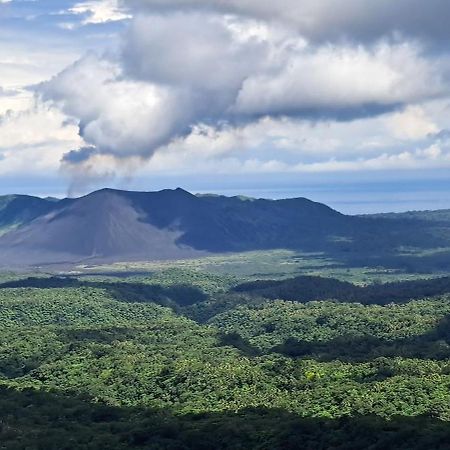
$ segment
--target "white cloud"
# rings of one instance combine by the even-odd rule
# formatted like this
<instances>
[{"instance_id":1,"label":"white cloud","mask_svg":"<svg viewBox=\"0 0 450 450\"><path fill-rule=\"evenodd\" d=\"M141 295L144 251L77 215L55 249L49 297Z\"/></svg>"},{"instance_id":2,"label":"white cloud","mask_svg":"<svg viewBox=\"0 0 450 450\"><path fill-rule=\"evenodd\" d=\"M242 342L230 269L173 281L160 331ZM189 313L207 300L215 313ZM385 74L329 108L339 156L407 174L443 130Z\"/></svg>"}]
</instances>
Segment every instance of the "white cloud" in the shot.
<instances>
[{"instance_id":1,"label":"white cloud","mask_svg":"<svg viewBox=\"0 0 450 450\"><path fill-rule=\"evenodd\" d=\"M404 111L394 114L388 123L388 129L392 132L395 137L399 139L416 140L424 138L430 134L437 133L439 130L438 126L428 117L422 107L416 105L407 107Z\"/></svg>"},{"instance_id":2,"label":"white cloud","mask_svg":"<svg viewBox=\"0 0 450 450\"><path fill-rule=\"evenodd\" d=\"M85 141L96 146L100 153L110 153L117 156L149 155L158 147L165 144L181 129L188 131L190 115L189 107L183 106L183 98L164 86L121 79L120 68L110 62L96 58L95 54L90 54L64 71L53 80L43 85L41 90L44 100L50 99L68 115L81 121L80 128Z\"/></svg>"},{"instance_id":3,"label":"white cloud","mask_svg":"<svg viewBox=\"0 0 450 450\"><path fill-rule=\"evenodd\" d=\"M123 8L119 4L119 0L91 0L89 1L81 2L74 5L73 7L69 8L67 12L71 14L84 16L82 23L83 25L94 24L99 24L107 22L112 22L125 20L131 18L131 15ZM69 28L72 26L69 24L64 24Z\"/></svg>"},{"instance_id":4,"label":"white cloud","mask_svg":"<svg viewBox=\"0 0 450 450\"><path fill-rule=\"evenodd\" d=\"M353 120L360 117L377 115L414 102L424 101L449 93L444 78L447 64L439 58L425 58L417 44L383 42L367 47L350 44L313 46L295 32L246 19L224 17L216 14L178 13L161 15L139 15L134 18L127 34L119 57L88 55L42 86L40 90L44 99L59 105L66 114L79 120L81 134L87 143L96 147L99 153L125 157L141 156L150 157L160 148L188 136L191 130L205 125L221 130L225 124L239 128L262 117L301 117L311 120Z\"/></svg>"},{"instance_id":5,"label":"white cloud","mask_svg":"<svg viewBox=\"0 0 450 450\"><path fill-rule=\"evenodd\" d=\"M272 1L250 0L122 0L137 12L148 11L206 11L224 14L235 14L252 17L271 22L278 21L287 26L293 27L309 39L321 42L335 41L343 38L360 41L377 40L382 37L398 33L408 36L425 38L439 42L450 37L450 31L445 18L449 16L450 8L448 2L440 0L395 0L378 0L373 2L366 0L340 0L337 8L335 0L284 0Z\"/></svg>"},{"instance_id":6,"label":"white cloud","mask_svg":"<svg viewBox=\"0 0 450 450\"><path fill-rule=\"evenodd\" d=\"M221 17L196 14L175 14L167 16L139 16L134 19L126 36L122 53L122 62L129 77L147 81L204 90L213 91L216 96L222 94L235 96L246 76L267 66L267 59L269 50L267 42L252 39L252 34L246 38L230 23ZM227 99L228 103L234 99Z\"/></svg>"},{"instance_id":7,"label":"white cloud","mask_svg":"<svg viewBox=\"0 0 450 450\"><path fill-rule=\"evenodd\" d=\"M362 172L375 172L440 169L450 168L450 152L445 152L438 148L424 150L406 151L394 155L383 153L374 157L353 159L337 158L331 158L314 162L302 162L293 164L280 159L268 159L252 158L242 159L230 156L221 159L220 163L216 160L201 159L192 161L188 155L178 155L167 153L158 153L146 168L141 167L141 175L145 173L149 175L160 172L179 176L193 172L199 176L213 173L218 175L285 174L316 174ZM186 171L185 163L191 163L191 171Z\"/></svg>"},{"instance_id":8,"label":"white cloud","mask_svg":"<svg viewBox=\"0 0 450 450\"><path fill-rule=\"evenodd\" d=\"M80 52L72 48L69 49L62 45L53 42L47 46L41 45L41 42L34 43L28 40L20 41L15 40L11 42L0 37L0 85L5 89L10 90L17 89L22 90L28 86L48 79L69 65L76 59L80 57Z\"/></svg>"},{"instance_id":9,"label":"white cloud","mask_svg":"<svg viewBox=\"0 0 450 450\"><path fill-rule=\"evenodd\" d=\"M4 156L0 163L0 174L21 173L26 173L32 170L38 173L50 170L58 170L60 159L65 152L75 146L79 146L82 141L78 135L78 128L73 124L67 123L66 118L61 112L54 108L49 108L42 105L37 105L25 111L19 112L12 111L0 116L0 153Z\"/></svg>"},{"instance_id":10,"label":"white cloud","mask_svg":"<svg viewBox=\"0 0 450 450\"><path fill-rule=\"evenodd\" d=\"M75 155L71 163L66 157L64 167L77 176L108 177L115 172L130 173L144 167L144 160L149 160L146 171L162 173L301 173L390 170L447 167L449 159L447 145L430 136L449 125L450 112L441 112L449 97L449 58L442 50L429 52L429 42L445 31L428 26L424 2L400 0L396 2L381 0L374 6L360 0L344 0L337 10L332 0L282 0L275 2L248 0L147 0L104 1L95 0L76 3L70 10L85 25L131 18L120 46L104 54L89 53L38 88L43 110L36 114L31 93L21 104L16 96L0 96L0 111L16 110L0 128L0 136L10 147L1 150L3 171L25 165L26 147L34 155L41 155L43 166L55 168L63 155L78 148L93 146L95 150ZM19 88L29 79L35 82L55 72L50 53L40 60L23 54L5 53L0 51L0 85L6 89ZM24 139L13 146L13 127L24 131ZM432 0L427 7L435 13L447 8ZM392 19L391 13L408 10L410 14ZM64 126L66 115L76 125ZM20 75L17 85L13 85L14 75ZM55 106L62 112L56 120ZM38 127L46 131L39 138ZM82 138L76 136L77 125Z\"/></svg>"},{"instance_id":11,"label":"white cloud","mask_svg":"<svg viewBox=\"0 0 450 450\"><path fill-rule=\"evenodd\" d=\"M25 90L16 90L4 89L0 87L0 115L7 113L9 111L16 111L14 112L24 111L28 109L32 106L33 102L33 95Z\"/></svg>"},{"instance_id":12,"label":"white cloud","mask_svg":"<svg viewBox=\"0 0 450 450\"><path fill-rule=\"evenodd\" d=\"M258 73L246 79L238 97L236 107L238 112L257 115L274 114L300 114L305 111L316 112L319 117L333 115L340 110L351 112L355 107L354 115L374 114L376 108L391 107L395 105L432 98L448 92L448 86L443 83L441 71L436 66L420 56L420 50L409 44L389 44L384 42L371 49L359 47L336 46L328 45L317 49L308 47L304 50L289 52L285 55L280 55L281 69L271 73Z\"/></svg>"}]
</instances>

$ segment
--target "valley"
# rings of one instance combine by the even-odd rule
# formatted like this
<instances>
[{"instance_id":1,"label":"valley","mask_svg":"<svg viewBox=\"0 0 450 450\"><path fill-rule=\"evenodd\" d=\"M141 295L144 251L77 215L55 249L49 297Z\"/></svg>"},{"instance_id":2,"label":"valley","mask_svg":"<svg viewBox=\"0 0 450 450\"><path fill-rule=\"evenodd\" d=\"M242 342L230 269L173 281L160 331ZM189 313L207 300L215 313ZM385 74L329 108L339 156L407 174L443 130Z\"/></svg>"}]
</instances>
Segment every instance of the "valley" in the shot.
<instances>
[{"instance_id":1,"label":"valley","mask_svg":"<svg viewBox=\"0 0 450 450\"><path fill-rule=\"evenodd\" d=\"M450 436L450 281L447 256L448 216L446 212L358 217L340 215L326 207L301 200L278 204L263 200L255 210L251 199L207 198L198 205L196 197L183 191L167 191L155 195L101 192L85 199L53 201L50 206L30 200L0 212L4 226L8 228L0 239L4 268L0 277L0 448L17 450L112 449L299 449L363 449L445 449ZM17 256L13 265L6 261L8 251ZM31 250L50 259L34 260ZM158 209L161 196L171 205ZM98 253L85 258L95 245ZM32 259L23 264L21 252Z\"/></svg>"},{"instance_id":2,"label":"valley","mask_svg":"<svg viewBox=\"0 0 450 450\"><path fill-rule=\"evenodd\" d=\"M450 450L450 0L0 0L0 450Z\"/></svg>"}]
</instances>

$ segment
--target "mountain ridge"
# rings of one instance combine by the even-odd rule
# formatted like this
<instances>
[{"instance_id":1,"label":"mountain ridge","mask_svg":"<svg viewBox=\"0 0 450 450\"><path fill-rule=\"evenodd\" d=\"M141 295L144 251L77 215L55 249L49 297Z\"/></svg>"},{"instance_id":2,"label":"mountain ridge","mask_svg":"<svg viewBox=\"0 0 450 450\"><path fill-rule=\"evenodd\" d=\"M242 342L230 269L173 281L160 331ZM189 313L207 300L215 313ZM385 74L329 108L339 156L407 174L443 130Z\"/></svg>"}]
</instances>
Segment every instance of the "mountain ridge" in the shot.
<instances>
[{"instance_id":1,"label":"mountain ridge","mask_svg":"<svg viewBox=\"0 0 450 450\"><path fill-rule=\"evenodd\" d=\"M0 261L4 265L73 263L83 261L159 260L188 258L211 254L282 248L349 255L367 252L388 252L397 246L405 245L419 247L426 245L441 246L450 245L449 233L443 235L435 232L433 221L409 220L403 218L347 216L325 205L302 197L276 200L208 195L195 195L181 188L149 192L130 191L105 188L78 198L56 200L25 196L0 197Z\"/></svg>"}]
</instances>

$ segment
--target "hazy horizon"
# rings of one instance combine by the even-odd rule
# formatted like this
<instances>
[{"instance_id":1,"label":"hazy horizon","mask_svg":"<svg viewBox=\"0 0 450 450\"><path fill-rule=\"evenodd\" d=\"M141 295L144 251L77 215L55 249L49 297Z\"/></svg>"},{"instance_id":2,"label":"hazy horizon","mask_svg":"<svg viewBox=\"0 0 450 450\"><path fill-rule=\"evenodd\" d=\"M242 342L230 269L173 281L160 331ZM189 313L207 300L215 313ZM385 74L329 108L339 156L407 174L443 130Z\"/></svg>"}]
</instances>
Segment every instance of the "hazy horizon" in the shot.
<instances>
[{"instance_id":1,"label":"hazy horizon","mask_svg":"<svg viewBox=\"0 0 450 450\"><path fill-rule=\"evenodd\" d=\"M194 194L210 194L230 196L242 195L255 198L276 199L303 197L325 204L340 212L352 215L382 213L450 209L450 198L445 197L445 184L434 183L430 186L426 185L414 191L408 188L401 189L401 183L379 184L370 184L366 185L356 184L349 184L342 186L340 190L336 190L334 185L285 186L280 188L256 187L242 187L215 189L196 188L195 185L180 185L158 186L154 188L148 188L143 183L130 186L121 186L111 185L99 186L82 194L73 195L70 197L79 197L98 190L107 188L134 191L142 191L147 192L180 187ZM24 190L20 191L8 191L2 195L10 195L14 194L35 196L43 198L50 197L61 199L68 197L68 193L63 191L35 192Z\"/></svg>"}]
</instances>

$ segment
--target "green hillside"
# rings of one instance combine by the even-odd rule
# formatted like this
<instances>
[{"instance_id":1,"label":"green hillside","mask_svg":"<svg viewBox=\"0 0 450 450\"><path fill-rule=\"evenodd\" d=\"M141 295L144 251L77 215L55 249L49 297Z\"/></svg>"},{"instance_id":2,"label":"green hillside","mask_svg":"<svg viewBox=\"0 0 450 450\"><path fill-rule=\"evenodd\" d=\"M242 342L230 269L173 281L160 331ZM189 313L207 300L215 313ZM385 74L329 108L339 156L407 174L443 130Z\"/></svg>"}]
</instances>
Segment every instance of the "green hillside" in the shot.
<instances>
[{"instance_id":1,"label":"green hillside","mask_svg":"<svg viewBox=\"0 0 450 450\"><path fill-rule=\"evenodd\" d=\"M441 444L450 438L450 324L450 291L428 298L377 305L343 301L316 301L303 303L264 298L255 293L229 291L239 284L239 280L190 270L173 269L142 276L117 278L110 275L82 277L4 277L0 289L0 447L11 449L181 449L293 449L300 448L384 449L447 448ZM442 291L442 280L426 281ZM408 286L408 282L395 284L399 291Z\"/></svg>"},{"instance_id":2,"label":"green hillside","mask_svg":"<svg viewBox=\"0 0 450 450\"><path fill-rule=\"evenodd\" d=\"M35 197L20 195L10 195L6 196L0 196L0 236L17 228L50 211L56 202L50 199L42 199Z\"/></svg>"}]
</instances>

